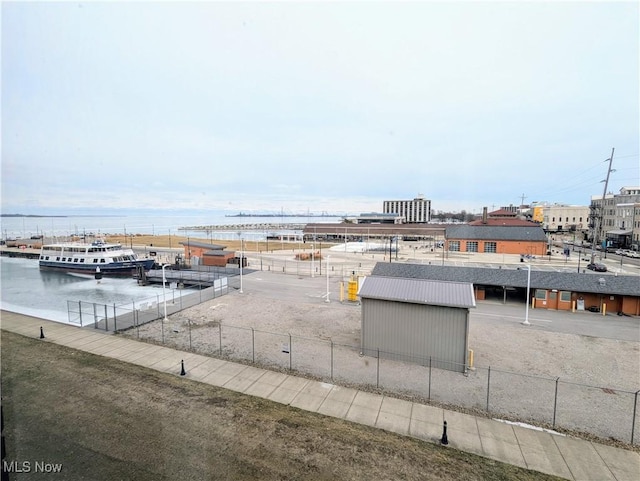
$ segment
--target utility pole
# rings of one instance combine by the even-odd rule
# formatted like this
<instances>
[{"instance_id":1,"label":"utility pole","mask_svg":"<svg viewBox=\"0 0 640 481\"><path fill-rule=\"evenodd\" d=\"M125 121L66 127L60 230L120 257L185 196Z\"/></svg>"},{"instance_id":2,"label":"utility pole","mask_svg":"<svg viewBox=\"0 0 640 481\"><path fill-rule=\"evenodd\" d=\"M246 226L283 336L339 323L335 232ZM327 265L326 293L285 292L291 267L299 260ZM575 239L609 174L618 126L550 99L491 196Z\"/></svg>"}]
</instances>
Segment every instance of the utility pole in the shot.
<instances>
[{"instance_id":1,"label":"utility pole","mask_svg":"<svg viewBox=\"0 0 640 481\"><path fill-rule=\"evenodd\" d=\"M609 164L603 193L599 210L595 215L594 224L594 230L592 242L591 263L594 263L595 257L595 252L596 246L599 240L598 238L600 234L602 218L603 216L606 192L607 192L608 184L611 172L616 171L611 168L613 159L614 153L615 148L612 148L612 152L610 158L605 160L605 162L609 160Z\"/></svg>"},{"instance_id":2,"label":"utility pole","mask_svg":"<svg viewBox=\"0 0 640 481\"><path fill-rule=\"evenodd\" d=\"M521 210L524 205L524 199L526 199L527 198L524 193L523 193L521 197L521 205L520 203Z\"/></svg>"}]
</instances>

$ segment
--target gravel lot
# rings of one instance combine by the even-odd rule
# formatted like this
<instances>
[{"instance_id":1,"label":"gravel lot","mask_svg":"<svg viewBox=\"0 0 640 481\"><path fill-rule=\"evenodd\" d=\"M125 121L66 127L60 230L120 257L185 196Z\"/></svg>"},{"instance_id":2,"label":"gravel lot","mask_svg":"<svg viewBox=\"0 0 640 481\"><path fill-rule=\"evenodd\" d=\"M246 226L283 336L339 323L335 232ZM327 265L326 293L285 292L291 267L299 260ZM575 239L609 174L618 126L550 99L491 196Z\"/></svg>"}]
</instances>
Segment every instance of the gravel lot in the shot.
<instances>
[{"instance_id":1,"label":"gravel lot","mask_svg":"<svg viewBox=\"0 0 640 481\"><path fill-rule=\"evenodd\" d=\"M482 301L471 314L469 345L475 356L475 368L465 375L437 369L429 369L427 360L423 365L396 362L359 355L360 331L360 305L338 301L339 283L345 280L343 276L329 277L330 302L326 303L327 279L321 276L285 275L269 271L259 271L243 276L243 292L234 289L228 294L170 316L169 326L158 321L128 332L124 335L160 342L164 332L164 342L177 347L258 364L277 370L293 370L308 376L371 390L382 390L406 397L506 419L516 420L611 442L629 443L631 439L635 393L639 388L640 344L636 342L545 331L545 321L568 313L538 310L530 313L531 329L520 325L522 306ZM638 445L640 436L640 416L636 416L634 442ZM593 313L577 313L572 316L593 316ZM334 265L339 265L340 259L332 254ZM345 255L343 262L354 262Z\"/></svg>"}]
</instances>

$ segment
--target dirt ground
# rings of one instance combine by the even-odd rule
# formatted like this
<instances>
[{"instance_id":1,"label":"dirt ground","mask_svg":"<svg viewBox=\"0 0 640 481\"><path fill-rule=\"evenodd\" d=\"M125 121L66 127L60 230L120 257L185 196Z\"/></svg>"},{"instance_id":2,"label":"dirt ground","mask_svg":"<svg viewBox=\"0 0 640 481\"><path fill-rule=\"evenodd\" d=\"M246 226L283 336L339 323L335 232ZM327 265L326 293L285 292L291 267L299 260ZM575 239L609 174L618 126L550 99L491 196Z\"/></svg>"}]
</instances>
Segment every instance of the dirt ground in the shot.
<instances>
[{"instance_id":1,"label":"dirt ground","mask_svg":"<svg viewBox=\"0 0 640 481\"><path fill-rule=\"evenodd\" d=\"M30 463L30 472L10 475L10 479L101 480L109 479L162 480L178 479L201 480L336 480L340 479L413 480L543 480L556 478L406 437L299 410L276 403L199 383L7 332L2 332L2 384L3 440L6 444L7 462ZM34 473L36 462L62 465L59 473Z\"/></svg>"},{"instance_id":2,"label":"dirt ground","mask_svg":"<svg viewBox=\"0 0 640 481\"><path fill-rule=\"evenodd\" d=\"M379 379L382 387L395 395L405 395L425 403L432 398L452 409L472 409L476 415L488 415L484 410L488 380L488 367L492 367L491 398L492 415L561 431L588 438L594 435L599 442L629 442L640 347L637 342L625 341L551 331L541 328L524 329L519 320L520 306L484 303L471 313L469 342L475 353L475 369L463 376L445 371L434 373L433 383L423 382L430 374L418 366L384 361ZM376 388L377 379L374 359L359 355L361 308L356 304L323 301L322 295L326 292L325 279L293 276L269 272L257 272L245 276L243 295L234 289L229 294L202 303L169 316L169 325L155 321L123 335L217 356L220 337L225 356L236 361L254 362L268 369L286 369L289 364L280 347L288 342L287 334L293 336L293 368L302 375L327 380L330 365L337 376L328 380L364 390ZM544 311L533 311L531 318L535 323L546 317L553 319L564 314ZM560 406L556 424L552 424L551 415L556 405ZM554 389L556 379L562 380L555 405ZM331 292L336 292L336 280L332 279ZM604 386L612 389L593 389L587 386ZM333 350L329 345L330 340L336 345Z\"/></svg>"},{"instance_id":3,"label":"dirt ground","mask_svg":"<svg viewBox=\"0 0 640 481\"><path fill-rule=\"evenodd\" d=\"M156 247L166 248L170 247L181 247L180 242L187 242L188 238L186 236L152 235L137 235L129 237L115 235L106 237L105 241L120 243L124 245L143 246L147 246L152 245ZM289 243L272 242L260 241L250 241L250 249L257 251L266 251L268 246L268 251L290 250L293 246ZM212 240L211 242L218 245L222 245L231 250L240 250L240 240ZM315 247L319 249L328 247L335 244L316 242ZM194 239L202 242L210 242L206 239L202 238L200 239ZM249 243L245 241L243 245L248 247Z\"/></svg>"}]
</instances>

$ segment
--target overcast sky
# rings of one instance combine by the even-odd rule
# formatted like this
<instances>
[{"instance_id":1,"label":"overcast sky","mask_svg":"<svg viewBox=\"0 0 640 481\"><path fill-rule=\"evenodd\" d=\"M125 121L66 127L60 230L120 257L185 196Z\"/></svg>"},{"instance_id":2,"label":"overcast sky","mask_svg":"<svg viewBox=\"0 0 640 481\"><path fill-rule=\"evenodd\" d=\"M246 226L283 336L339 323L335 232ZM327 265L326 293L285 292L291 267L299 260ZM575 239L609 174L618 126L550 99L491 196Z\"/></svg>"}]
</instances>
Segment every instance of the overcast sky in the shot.
<instances>
[{"instance_id":1,"label":"overcast sky","mask_svg":"<svg viewBox=\"0 0 640 481\"><path fill-rule=\"evenodd\" d=\"M234 211L351 212L382 211L382 200L409 199L423 193L435 210L480 210L536 201L588 205L592 195L602 195L611 149L616 148L608 191L639 185L639 8L637 2L549 2L322 2L64 3L2 2L2 213L38 213L79 209L222 209Z\"/></svg>"}]
</instances>

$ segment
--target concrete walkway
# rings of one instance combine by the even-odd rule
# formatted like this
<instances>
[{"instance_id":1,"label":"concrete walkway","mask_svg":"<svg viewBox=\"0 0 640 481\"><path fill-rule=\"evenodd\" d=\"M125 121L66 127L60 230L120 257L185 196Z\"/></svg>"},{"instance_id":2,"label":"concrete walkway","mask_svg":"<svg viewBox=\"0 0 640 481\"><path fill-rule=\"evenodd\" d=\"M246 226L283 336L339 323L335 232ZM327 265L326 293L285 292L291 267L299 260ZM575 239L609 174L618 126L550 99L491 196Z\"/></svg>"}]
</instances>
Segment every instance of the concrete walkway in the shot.
<instances>
[{"instance_id":1,"label":"concrete walkway","mask_svg":"<svg viewBox=\"0 0 640 481\"><path fill-rule=\"evenodd\" d=\"M339 418L439 444L443 434L443 422L447 423L448 446L502 462L573 480L616 481L636 481L640 479L640 453L461 413L289 375L128 339L98 331L94 331L13 313L2 311L1 329L39 339L41 326L45 337L42 342L52 342L57 344L180 376L183 360L186 373L185 378L285 404L305 410Z\"/></svg>"}]
</instances>

